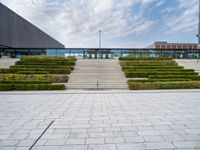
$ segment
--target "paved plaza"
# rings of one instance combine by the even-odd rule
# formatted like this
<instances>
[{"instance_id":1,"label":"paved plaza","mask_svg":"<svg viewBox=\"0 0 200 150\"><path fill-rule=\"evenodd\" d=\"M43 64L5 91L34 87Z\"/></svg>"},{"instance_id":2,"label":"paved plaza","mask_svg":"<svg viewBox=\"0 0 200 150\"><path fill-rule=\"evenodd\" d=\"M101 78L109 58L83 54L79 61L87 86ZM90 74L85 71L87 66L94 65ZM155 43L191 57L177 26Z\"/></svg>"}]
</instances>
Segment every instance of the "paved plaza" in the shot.
<instances>
[{"instance_id":1,"label":"paved plaza","mask_svg":"<svg viewBox=\"0 0 200 150\"><path fill-rule=\"evenodd\" d=\"M57 91L47 92L0 92L0 150L26 150L30 149L37 150L131 150L156 149L171 150L200 149L200 90L181 90L179 91L137 91L133 92L125 91L68 91L61 92Z\"/></svg>"},{"instance_id":2,"label":"paved plaza","mask_svg":"<svg viewBox=\"0 0 200 150\"><path fill-rule=\"evenodd\" d=\"M5 59L0 59L0 68L9 68L9 66L14 65L16 61L20 60L19 59L11 58L13 59L7 58L3 58Z\"/></svg>"},{"instance_id":3,"label":"paved plaza","mask_svg":"<svg viewBox=\"0 0 200 150\"><path fill-rule=\"evenodd\" d=\"M200 60L198 59L199 60L195 59L176 59L176 62L180 65L185 67L185 69L193 69L200 74Z\"/></svg>"}]
</instances>

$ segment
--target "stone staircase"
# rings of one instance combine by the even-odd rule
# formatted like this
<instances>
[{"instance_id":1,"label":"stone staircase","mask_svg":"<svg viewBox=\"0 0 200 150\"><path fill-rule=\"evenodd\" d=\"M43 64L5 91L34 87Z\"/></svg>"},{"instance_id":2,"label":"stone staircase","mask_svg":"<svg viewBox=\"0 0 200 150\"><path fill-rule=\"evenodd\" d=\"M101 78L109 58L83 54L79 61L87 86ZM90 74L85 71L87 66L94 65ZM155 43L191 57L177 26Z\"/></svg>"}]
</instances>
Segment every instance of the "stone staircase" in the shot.
<instances>
[{"instance_id":1,"label":"stone staircase","mask_svg":"<svg viewBox=\"0 0 200 150\"><path fill-rule=\"evenodd\" d=\"M9 68L10 66L16 64L14 63L20 59L12 58L0 58L0 68Z\"/></svg>"},{"instance_id":2,"label":"stone staircase","mask_svg":"<svg viewBox=\"0 0 200 150\"><path fill-rule=\"evenodd\" d=\"M70 78L66 86L67 89L95 89L93 90L100 89L128 89L127 81L120 67L118 59L97 59L78 59L75 66L74 71L70 74Z\"/></svg>"},{"instance_id":3,"label":"stone staircase","mask_svg":"<svg viewBox=\"0 0 200 150\"><path fill-rule=\"evenodd\" d=\"M195 72L199 73L200 76L200 60L192 59L176 59L176 61L180 66L184 66L185 69L194 69L195 71Z\"/></svg>"}]
</instances>

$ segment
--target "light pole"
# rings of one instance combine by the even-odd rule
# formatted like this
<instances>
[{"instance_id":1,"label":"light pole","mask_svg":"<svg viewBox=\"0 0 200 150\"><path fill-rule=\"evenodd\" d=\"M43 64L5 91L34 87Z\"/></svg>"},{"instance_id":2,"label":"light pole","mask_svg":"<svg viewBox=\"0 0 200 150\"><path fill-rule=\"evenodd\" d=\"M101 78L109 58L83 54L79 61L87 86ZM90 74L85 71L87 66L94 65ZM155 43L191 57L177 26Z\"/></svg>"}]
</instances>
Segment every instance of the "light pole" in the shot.
<instances>
[{"instance_id":1,"label":"light pole","mask_svg":"<svg viewBox=\"0 0 200 150\"><path fill-rule=\"evenodd\" d=\"M200 52L200 0L199 1L199 12L198 21L199 19L198 28L198 36L197 34L198 40L198 47L197 45L198 53L197 62L199 62Z\"/></svg>"},{"instance_id":2,"label":"light pole","mask_svg":"<svg viewBox=\"0 0 200 150\"><path fill-rule=\"evenodd\" d=\"M101 51L100 53L101 49L101 29L99 29L99 50L97 52L97 59L101 57L100 54L101 56ZM99 80L98 80L100 76L100 70L99 65L100 67L100 62L98 59L98 67L97 80L96 87L97 85L97 90L99 90ZM99 56L98 57L98 55L99 55Z\"/></svg>"},{"instance_id":3,"label":"light pole","mask_svg":"<svg viewBox=\"0 0 200 150\"><path fill-rule=\"evenodd\" d=\"M102 32L100 28L99 33L99 49L101 49L101 32Z\"/></svg>"}]
</instances>

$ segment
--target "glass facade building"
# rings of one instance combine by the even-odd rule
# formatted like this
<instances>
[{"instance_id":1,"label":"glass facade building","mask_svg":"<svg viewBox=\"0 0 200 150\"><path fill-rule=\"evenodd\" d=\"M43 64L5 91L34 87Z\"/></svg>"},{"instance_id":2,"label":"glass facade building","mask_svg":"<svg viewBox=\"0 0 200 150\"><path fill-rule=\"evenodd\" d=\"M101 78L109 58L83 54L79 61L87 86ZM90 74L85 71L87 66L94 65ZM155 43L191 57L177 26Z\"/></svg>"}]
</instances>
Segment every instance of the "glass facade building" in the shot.
<instances>
[{"instance_id":1,"label":"glass facade building","mask_svg":"<svg viewBox=\"0 0 200 150\"><path fill-rule=\"evenodd\" d=\"M21 56L26 55L37 55L58 56L65 56L63 57L72 56L76 56L77 58L90 59L111 59L115 57L123 57L127 56L136 57L172 57L176 59L195 59L199 58L200 54L200 50L198 49L187 50L185 49L174 49L176 50L170 49L157 49L143 48L145 49L137 48L130 49L128 48L111 48L103 49L105 48L100 49L94 48L72 48L52 49L28 49L30 48L22 49L11 49L7 48L1 49L0 47L0 57L20 58Z\"/></svg>"}]
</instances>

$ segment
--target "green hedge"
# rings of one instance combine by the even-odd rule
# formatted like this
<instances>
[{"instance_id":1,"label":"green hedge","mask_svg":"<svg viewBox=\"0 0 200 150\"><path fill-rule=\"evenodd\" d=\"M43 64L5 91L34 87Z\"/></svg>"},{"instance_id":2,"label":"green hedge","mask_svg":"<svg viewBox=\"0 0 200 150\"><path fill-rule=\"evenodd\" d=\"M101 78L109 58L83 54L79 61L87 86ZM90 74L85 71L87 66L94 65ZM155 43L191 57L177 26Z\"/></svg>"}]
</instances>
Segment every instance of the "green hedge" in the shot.
<instances>
[{"instance_id":1,"label":"green hedge","mask_svg":"<svg viewBox=\"0 0 200 150\"><path fill-rule=\"evenodd\" d=\"M184 67L180 66L171 58L135 58L127 57L125 58L120 58L121 61L120 64L121 65L126 77L129 78L148 78L148 80L129 80L128 83L130 89L133 90L154 89L187 89L200 88L200 76L192 69L184 69Z\"/></svg>"},{"instance_id":2,"label":"green hedge","mask_svg":"<svg viewBox=\"0 0 200 150\"><path fill-rule=\"evenodd\" d=\"M65 86L62 84L50 84L53 83L64 83L68 81L68 76L74 68L73 67L75 64L76 58L74 57L68 57L68 59L67 59L63 57L57 57L37 56L23 56L20 61L16 62L16 66L12 66L8 69L0 69L0 90L4 91L11 90L64 90Z\"/></svg>"},{"instance_id":3,"label":"green hedge","mask_svg":"<svg viewBox=\"0 0 200 150\"><path fill-rule=\"evenodd\" d=\"M134 71L136 72L130 72L126 71L124 72L126 77L129 78L147 78L151 75L175 75L173 76L178 75L198 75L198 73L192 72L138 72Z\"/></svg>"},{"instance_id":4,"label":"green hedge","mask_svg":"<svg viewBox=\"0 0 200 150\"><path fill-rule=\"evenodd\" d=\"M173 58L167 57L160 57L156 58L150 57L144 57L140 58L132 57L123 57L119 58L120 61L125 60L173 60Z\"/></svg>"},{"instance_id":5,"label":"green hedge","mask_svg":"<svg viewBox=\"0 0 200 150\"><path fill-rule=\"evenodd\" d=\"M33 66L40 65L45 65L48 66L46 65L51 66L56 66L59 64L53 63L37 63L31 62L27 63L23 61L17 61L16 60L15 65L35 65Z\"/></svg>"},{"instance_id":6,"label":"green hedge","mask_svg":"<svg viewBox=\"0 0 200 150\"><path fill-rule=\"evenodd\" d=\"M149 82L166 82L179 81L195 81L191 79L182 79L174 78L176 79L170 78L172 79L155 79L141 80L128 80L128 84L130 82L142 82L140 83Z\"/></svg>"},{"instance_id":7,"label":"green hedge","mask_svg":"<svg viewBox=\"0 0 200 150\"><path fill-rule=\"evenodd\" d=\"M34 61L39 61L37 60L42 61L40 60L45 61L76 61L77 60L75 56L69 56L66 58L62 56L25 56L21 57L21 60L24 60L31 61L29 60Z\"/></svg>"},{"instance_id":8,"label":"green hedge","mask_svg":"<svg viewBox=\"0 0 200 150\"><path fill-rule=\"evenodd\" d=\"M28 90L26 91L35 90L63 90L65 89L65 85L63 84L18 84L16 85L15 86L16 90L20 91L23 90L23 91Z\"/></svg>"},{"instance_id":9,"label":"green hedge","mask_svg":"<svg viewBox=\"0 0 200 150\"><path fill-rule=\"evenodd\" d=\"M149 61L139 62L135 61L137 62L133 61L121 61L120 64L122 66L177 66L177 64L175 61L171 61L163 62L165 61L153 62Z\"/></svg>"},{"instance_id":10,"label":"green hedge","mask_svg":"<svg viewBox=\"0 0 200 150\"><path fill-rule=\"evenodd\" d=\"M54 61L59 60L59 61L62 60L66 60L65 57L61 56L43 56L39 55L37 56L23 56L22 55L21 60L56 60Z\"/></svg>"},{"instance_id":11,"label":"green hedge","mask_svg":"<svg viewBox=\"0 0 200 150\"><path fill-rule=\"evenodd\" d=\"M130 91L131 90L142 90L147 89L145 90L154 89L199 89L200 87L200 81L179 81L175 82L130 82L128 83Z\"/></svg>"},{"instance_id":12,"label":"green hedge","mask_svg":"<svg viewBox=\"0 0 200 150\"><path fill-rule=\"evenodd\" d=\"M67 60L62 56L23 56L22 55L21 60L35 60L33 61L38 60L53 61L62 61Z\"/></svg>"},{"instance_id":13,"label":"green hedge","mask_svg":"<svg viewBox=\"0 0 200 150\"><path fill-rule=\"evenodd\" d=\"M68 56L67 59L69 61L76 61L77 60L75 56Z\"/></svg>"},{"instance_id":14,"label":"green hedge","mask_svg":"<svg viewBox=\"0 0 200 150\"><path fill-rule=\"evenodd\" d=\"M9 69L5 68L4 69L0 69L0 73L10 73L25 72L22 74L47 74L45 73L54 74L70 74L71 72L71 70L69 69L62 69L52 68L54 69L50 68L7 68Z\"/></svg>"},{"instance_id":15,"label":"green hedge","mask_svg":"<svg viewBox=\"0 0 200 150\"><path fill-rule=\"evenodd\" d=\"M64 69L71 70L71 71L75 68L72 66L55 66L41 65L13 65L15 66L10 66L10 68L39 68L44 69L44 68L59 69Z\"/></svg>"},{"instance_id":16,"label":"green hedge","mask_svg":"<svg viewBox=\"0 0 200 150\"><path fill-rule=\"evenodd\" d=\"M11 84L1 84L0 82L0 91L9 91L13 90L13 85Z\"/></svg>"},{"instance_id":17,"label":"green hedge","mask_svg":"<svg viewBox=\"0 0 200 150\"><path fill-rule=\"evenodd\" d=\"M21 60L19 61L18 61L14 64L19 65L53 65L51 66L57 65L70 66L74 66L75 64L75 62L73 61L66 61L68 60L62 61L53 61L39 60Z\"/></svg>"},{"instance_id":18,"label":"green hedge","mask_svg":"<svg viewBox=\"0 0 200 150\"><path fill-rule=\"evenodd\" d=\"M20 62L28 63L32 62L35 63L39 62L37 63L59 63L70 62L66 59L62 60L58 60L44 59L21 59Z\"/></svg>"},{"instance_id":19,"label":"green hedge","mask_svg":"<svg viewBox=\"0 0 200 150\"><path fill-rule=\"evenodd\" d=\"M189 79L196 80L200 80L200 76L196 75L151 75L150 74L149 79L172 79L170 78L177 79L175 78L180 79Z\"/></svg>"},{"instance_id":20,"label":"green hedge","mask_svg":"<svg viewBox=\"0 0 200 150\"><path fill-rule=\"evenodd\" d=\"M0 83L0 91L10 91L14 90L23 91L38 90L63 90L65 89L65 85L63 84L49 84L47 83L43 84L45 83L41 84L34 84L36 83L32 84L30 81L31 84L27 84L25 83L21 84L22 82L19 84L18 85L19 81L17 84L8 84Z\"/></svg>"},{"instance_id":21,"label":"green hedge","mask_svg":"<svg viewBox=\"0 0 200 150\"><path fill-rule=\"evenodd\" d=\"M131 69L129 70L134 69L166 69L164 70L171 69L176 69L176 70L180 69L178 70L183 69L185 68L182 66L124 66L123 65L122 70Z\"/></svg>"},{"instance_id":22,"label":"green hedge","mask_svg":"<svg viewBox=\"0 0 200 150\"><path fill-rule=\"evenodd\" d=\"M51 84L51 82L49 81L45 81L41 80L39 81L35 80L37 81L31 80L25 80L27 81L21 80L2 80L1 82L0 80L0 84Z\"/></svg>"},{"instance_id":23,"label":"green hedge","mask_svg":"<svg viewBox=\"0 0 200 150\"><path fill-rule=\"evenodd\" d=\"M15 73L18 74L25 74L29 75L36 74L49 74L49 72L43 71L19 71Z\"/></svg>"},{"instance_id":24,"label":"green hedge","mask_svg":"<svg viewBox=\"0 0 200 150\"><path fill-rule=\"evenodd\" d=\"M54 83L64 83L68 81L68 75L60 75L56 74L58 75L52 74L44 74L46 75L42 74L27 75L25 74L0 74L0 80L35 80L33 81L37 80L41 80L44 81L44 80Z\"/></svg>"},{"instance_id":25,"label":"green hedge","mask_svg":"<svg viewBox=\"0 0 200 150\"><path fill-rule=\"evenodd\" d=\"M196 72L192 69L125 69L124 72L149 72L147 73L151 72L149 73L160 72L176 72L179 73L177 72L184 73L192 73Z\"/></svg>"},{"instance_id":26,"label":"green hedge","mask_svg":"<svg viewBox=\"0 0 200 150\"><path fill-rule=\"evenodd\" d=\"M121 62L142 62L140 63L147 62L151 62L153 63L156 62L154 63L159 62L175 62L173 59L165 60L166 59L162 60L155 60L149 59L151 60L121 60Z\"/></svg>"}]
</instances>

